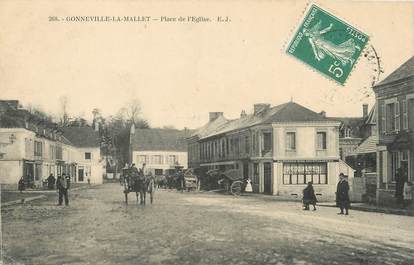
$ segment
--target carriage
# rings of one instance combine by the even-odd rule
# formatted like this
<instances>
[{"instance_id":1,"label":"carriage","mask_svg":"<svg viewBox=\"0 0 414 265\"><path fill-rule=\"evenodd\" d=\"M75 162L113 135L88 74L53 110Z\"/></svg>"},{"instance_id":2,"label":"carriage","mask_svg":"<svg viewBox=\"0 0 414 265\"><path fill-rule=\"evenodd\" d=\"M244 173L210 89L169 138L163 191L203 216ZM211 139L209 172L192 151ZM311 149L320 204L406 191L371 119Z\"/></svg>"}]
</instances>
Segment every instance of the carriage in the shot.
<instances>
[{"instance_id":1,"label":"carriage","mask_svg":"<svg viewBox=\"0 0 414 265\"><path fill-rule=\"evenodd\" d=\"M232 169L224 171L220 171L216 169L212 170L208 170L207 175L218 180L217 183L224 188L225 191L237 196L241 195L245 186L245 183L243 178L239 170L235 169Z\"/></svg>"},{"instance_id":2,"label":"carriage","mask_svg":"<svg viewBox=\"0 0 414 265\"><path fill-rule=\"evenodd\" d=\"M154 178L151 176L145 176L143 172L143 168L138 170L134 167L130 168L126 168L122 169L122 172L120 180L122 186L123 186L124 190L123 192L125 196L125 201L128 205L128 194L135 191L137 199L140 198L140 204L145 204L146 200L146 192L150 193L150 200L153 204L153 196L155 189Z\"/></svg>"}]
</instances>

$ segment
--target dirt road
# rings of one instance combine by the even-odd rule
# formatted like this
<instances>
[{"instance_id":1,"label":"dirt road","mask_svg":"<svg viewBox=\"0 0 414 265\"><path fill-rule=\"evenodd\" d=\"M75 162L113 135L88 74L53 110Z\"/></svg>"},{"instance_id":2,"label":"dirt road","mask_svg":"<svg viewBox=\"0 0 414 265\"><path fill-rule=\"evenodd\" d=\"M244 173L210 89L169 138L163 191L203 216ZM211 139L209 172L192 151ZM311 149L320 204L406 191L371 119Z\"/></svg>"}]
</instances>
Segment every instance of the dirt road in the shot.
<instances>
[{"instance_id":1,"label":"dirt road","mask_svg":"<svg viewBox=\"0 0 414 265\"><path fill-rule=\"evenodd\" d=\"M364 212L351 212L351 216L338 216L335 208L320 207L316 212L301 211L301 205L293 202L280 202L254 197L235 197L209 193L181 193L173 191L157 191L154 205L138 206L134 201L127 207L124 202L121 187L117 184L107 184L91 189L71 192L71 203L69 207L57 207L53 196L48 199L21 206L2 208L3 260L5 264L183 264L384 264L411 264L414 259L414 217L398 216ZM136 197L131 194L130 199Z\"/></svg>"}]
</instances>

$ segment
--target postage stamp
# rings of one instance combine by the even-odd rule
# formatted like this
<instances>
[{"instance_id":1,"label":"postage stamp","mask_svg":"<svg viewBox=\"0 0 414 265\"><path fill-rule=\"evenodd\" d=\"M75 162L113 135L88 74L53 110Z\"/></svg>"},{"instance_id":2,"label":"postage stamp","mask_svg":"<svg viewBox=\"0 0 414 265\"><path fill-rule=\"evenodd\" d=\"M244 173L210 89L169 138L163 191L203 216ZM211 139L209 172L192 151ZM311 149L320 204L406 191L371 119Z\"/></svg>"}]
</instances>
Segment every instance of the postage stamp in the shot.
<instances>
[{"instance_id":1,"label":"postage stamp","mask_svg":"<svg viewBox=\"0 0 414 265\"><path fill-rule=\"evenodd\" d=\"M301 24L288 45L286 52L323 74L334 80L340 84L344 85L355 64L369 40L369 36L352 26L317 6L312 4Z\"/></svg>"}]
</instances>

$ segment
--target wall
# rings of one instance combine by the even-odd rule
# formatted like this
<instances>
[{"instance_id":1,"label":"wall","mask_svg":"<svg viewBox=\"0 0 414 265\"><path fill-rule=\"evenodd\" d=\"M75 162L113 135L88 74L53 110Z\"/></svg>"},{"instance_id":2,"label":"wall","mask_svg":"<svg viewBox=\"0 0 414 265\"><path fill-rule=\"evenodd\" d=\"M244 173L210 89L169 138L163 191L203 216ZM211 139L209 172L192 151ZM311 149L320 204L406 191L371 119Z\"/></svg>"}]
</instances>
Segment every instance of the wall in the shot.
<instances>
[{"instance_id":1,"label":"wall","mask_svg":"<svg viewBox=\"0 0 414 265\"><path fill-rule=\"evenodd\" d=\"M138 160L138 156L143 155L147 156L146 169L146 173L151 171L154 175L154 169L172 169L177 165L168 163L168 156L171 155L175 155L177 158L178 165L185 167L183 168L188 168L188 157L187 152L167 151L133 151L132 156L133 154L132 159L138 169L142 167L142 163ZM161 155L162 157L162 164L153 164L152 161L152 156L155 155Z\"/></svg>"}]
</instances>

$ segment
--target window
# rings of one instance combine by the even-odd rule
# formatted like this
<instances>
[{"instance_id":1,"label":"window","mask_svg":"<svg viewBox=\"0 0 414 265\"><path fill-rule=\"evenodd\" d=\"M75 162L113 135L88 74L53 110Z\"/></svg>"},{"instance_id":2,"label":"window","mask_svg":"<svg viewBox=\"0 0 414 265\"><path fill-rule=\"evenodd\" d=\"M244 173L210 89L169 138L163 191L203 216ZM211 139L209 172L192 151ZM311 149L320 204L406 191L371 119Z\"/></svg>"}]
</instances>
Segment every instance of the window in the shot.
<instances>
[{"instance_id":1,"label":"window","mask_svg":"<svg viewBox=\"0 0 414 265\"><path fill-rule=\"evenodd\" d=\"M317 149L320 150L326 150L327 147L326 142L326 132L317 132Z\"/></svg>"},{"instance_id":2,"label":"window","mask_svg":"<svg viewBox=\"0 0 414 265\"><path fill-rule=\"evenodd\" d=\"M289 150L296 150L296 141L295 132L287 132L286 135L286 149Z\"/></svg>"},{"instance_id":3,"label":"window","mask_svg":"<svg viewBox=\"0 0 414 265\"><path fill-rule=\"evenodd\" d=\"M152 158L152 164L161 164L162 162L161 155L153 155Z\"/></svg>"},{"instance_id":4,"label":"window","mask_svg":"<svg viewBox=\"0 0 414 265\"><path fill-rule=\"evenodd\" d=\"M395 110L394 123L395 123L394 127L396 132L400 131L400 105L398 101L394 104Z\"/></svg>"},{"instance_id":5,"label":"window","mask_svg":"<svg viewBox=\"0 0 414 265\"><path fill-rule=\"evenodd\" d=\"M407 102L408 101L404 100L402 102L402 114L403 112L402 129L404 130L408 129L408 119L407 106Z\"/></svg>"},{"instance_id":6,"label":"window","mask_svg":"<svg viewBox=\"0 0 414 265\"><path fill-rule=\"evenodd\" d=\"M163 170L161 169L156 169L154 170L155 172L154 171L155 175L163 175Z\"/></svg>"},{"instance_id":7,"label":"window","mask_svg":"<svg viewBox=\"0 0 414 265\"><path fill-rule=\"evenodd\" d=\"M42 142L38 141L35 141L34 144L34 155L37 156L41 157L42 155Z\"/></svg>"},{"instance_id":8,"label":"window","mask_svg":"<svg viewBox=\"0 0 414 265\"><path fill-rule=\"evenodd\" d=\"M288 185L304 185L311 181L315 184L328 184L327 171L327 163L283 163L283 184Z\"/></svg>"},{"instance_id":9,"label":"window","mask_svg":"<svg viewBox=\"0 0 414 265\"><path fill-rule=\"evenodd\" d=\"M386 116L385 114L386 122L386 132L390 132L395 130L395 124L396 126L395 117L395 110L394 103L392 103L386 105Z\"/></svg>"},{"instance_id":10,"label":"window","mask_svg":"<svg viewBox=\"0 0 414 265\"><path fill-rule=\"evenodd\" d=\"M344 137L347 138L351 137L351 132L352 132L350 128L346 127L344 130Z\"/></svg>"},{"instance_id":11,"label":"window","mask_svg":"<svg viewBox=\"0 0 414 265\"><path fill-rule=\"evenodd\" d=\"M249 137L247 136L245 136L245 153L248 154L250 153L250 144Z\"/></svg>"},{"instance_id":12,"label":"window","mask_svg":"<svg viewBox=\"0 0 414 265\"><path fill-rule=\"evenodd\" d=\"M85 160L91 160L91 153L89 152L85 152Z\"/></svg>"},{"instance_id":13,"label":"window","mask_svg":"<svg viewBox=\"0 0 414 265\"><path fill-rule=\"evenodd\" d=\"M270 152L272 149L272 136L271 138L272 134L269 132L264 132L263 135L263 151L262 149L263 153L265 153Z\"/></svg>"},{"instance_id":14,"label":"window","mask_svg":"<svg viewBox=\"0 0 414 265\"><path fill-rule=\"evenodd\" d=\"M174 155L169 155L168 158L168 162L171 166L172 165L176 164L177 160L176 162L176 156Z\"/></svg>"},{"instance_id":15,"label":"window","mask_svg":"<svg viewBox=\"0 0 414 265\"><path fill-rule=\"evenodd\" d=\"M143 164L145 163L146 165L147 161L147 156L145 155L138 155L138 159L136 160L138 160L138 164L142 165Z\"/></svg>"}]
</instances>

